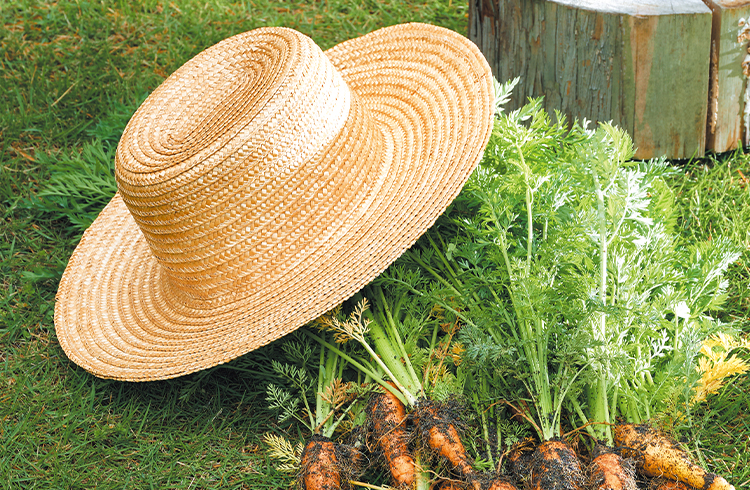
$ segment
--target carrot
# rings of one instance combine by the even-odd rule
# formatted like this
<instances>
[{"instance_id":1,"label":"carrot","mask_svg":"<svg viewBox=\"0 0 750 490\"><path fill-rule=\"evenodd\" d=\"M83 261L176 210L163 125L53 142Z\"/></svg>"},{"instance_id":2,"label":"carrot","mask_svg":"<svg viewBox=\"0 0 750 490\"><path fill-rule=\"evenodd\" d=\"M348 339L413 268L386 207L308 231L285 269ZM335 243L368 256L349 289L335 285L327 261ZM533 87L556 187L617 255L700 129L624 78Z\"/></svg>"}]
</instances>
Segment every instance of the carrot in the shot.
<instances>
[{"instance_id":1,"label":"carrot","mask_svg":"<svg viewBox=\"0 0 750 490\"><path fill-rule=\"evenodd\" d=\"M429 447L436 451L439 456L446 459L458 472L465 480L470 482L476 478L476 472L473 468L457 430L451 408L446 404L439 404L431 400L421 400L416 407L416 418L419 431ZM478 488L477 483L472 486Z\"/></svg>"},{"instance_id":2,"label":"carrot","mask_svg":"<svg viewBox=\"0 0 750 490\"><path fill-rule=\"evenodd\" d=\"M686 452L679 447L677 443L648 425L624 424L615 425L614 436L615 443L628 449L638 462L638 467L646 476L671 478L702 490L735 490L724 478L712 473L709 473L691 461Z\"/></svg>"},{"instance_id":3,"label":"carrot","mask_svg":"<svg viewBox=\"0 0 750 490\"><path fill-rule=\"evenodd\" d=\"M691 487L682 482L677 481L669 479L663 478L658 481L652 488L655 490L691 490Z\"/></svg>"},{"instance_id":4,"label":"carrot","mask_svg":"<svg viewBox=\"0 0 750 490\"><path fill-rule=\"evenodd\" d=\"M625 460L609 448L597 445L594 450L594 458L590 465L590 476L591 484L599 490L637 490L633 468L632 464L632 460Z\"/></svg>"},{"instance_id":5,"label":"carrot","mask_svg":"<svg viewBox=\"0 0 750 490\"><path fill-rule=\"evenodd\" d=\"M485 488L488 490L518 490L517 487L503 478L496 478L493 480L489 480L479 486L481 488ZM454 480L445 480L435 487L440 490L469 490L469 485L463 482L458 482Z\"/></svg>"},{"instance_id":6,"label":"carrot","mask_svg":"<svg viewBox=\"0 0 750 490\"><path fill-rule=\"evenodd\" d=\"M518 490L518 488L514 485L508 481L502 478L497 478L492 480L487 490Z\"/></svg>"},{"instance_id":7,"label":"carrot","mask_svg":"<svg viewBox=\"0 0 750 490\"><path fill-rule=\"evenodd\" d=\"M467 490L467 486L462 483L451 480L445 480L441 482L435 487L439 490Z\"/></svg>"},{"instance_id":8,"label":"carrot","mask_svg":"<svg viewBox=\"0 0 750 490\"><path fill-rule=\"evenodd\" d=\"M326 437L315 435L306 445L301 456L301 479L303 490L338 490L342 488L341 483L341 472L339 468L335 444Z\"/></svg>"},{"instance_id":9,"label":"carrot","mask_svg":"<svg viewBox=\"0 0 750 490\"><path fill-rule=\"evenodd\" d=\"M485 489L490 490L518 490L516 487L503 478L496 477L492 479L475 471L472 466L471 461L460 438L457 426L459 420L451 403L440 403L430 400L420 400L416 408L416 418L419 431L429 447L435 451L439 456L447 460L462 477L467 484L475 490ZM456 486L455 482L451 482L455 488L468 488Z\"/></svg>"},{"instance_id":10,"label":"carrot","mask_svg":"<svg viewBox=\"0 0 750 490\"><path fill-rule=\"evenodd\" d=\"M527 439L514 443L509 452L507 467L510 474L514 477L516 481L522 483L527 481L531 470L531 464L533 457L534 448L530 439Z\"/></svg>"},{"instance_id":11,"label":"carrot","mask_svg":"<svg viewBox=\"0 0 750 490\"><path fill-rule=\"evenodd\" d=\"M407 447L407 437L405 428L406 410L402 402L388 390L384 389L380 392L373 395L367 409L372 426L372 431L376 442L384 454L393 479L396 485L403 488L410 488L415 484L416 476L415 462Z\"/></svg>"},{"instance_id":12,"label":"carrot","mask_svg":"<svg viewBox=\"0 0 750 490\"><path fill-rule=\"evenodd\" d=\"M530 486L532 490L545 490L549 489L564 490L578 490L584 487L584 478L579 461L575 453L568 444L561 440L550 440L539 445L535 451L531 465Z\"/></svg>"}]
</instances>

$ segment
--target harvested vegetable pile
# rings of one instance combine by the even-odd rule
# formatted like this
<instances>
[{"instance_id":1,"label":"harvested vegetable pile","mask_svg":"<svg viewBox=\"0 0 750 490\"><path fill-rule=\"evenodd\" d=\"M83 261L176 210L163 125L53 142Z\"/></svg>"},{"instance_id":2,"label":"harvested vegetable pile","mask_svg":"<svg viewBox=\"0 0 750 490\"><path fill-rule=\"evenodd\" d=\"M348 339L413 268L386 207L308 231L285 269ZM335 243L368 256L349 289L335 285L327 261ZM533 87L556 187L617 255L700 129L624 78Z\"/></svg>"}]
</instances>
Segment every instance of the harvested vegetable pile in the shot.
<instances>
[{"instance_id":1,"label":"harvested vegetable pile","mask_svg":"<svg viewBox=\"0 0 750 490\"><path fill-rule=\"evenodd\" d=\"M603 124L594 130L547 115L537 99L515 112L499 112L484 159L454 204L428 233L392 267L350 301L293 336L297 351L311 354L289 356L291 364L277 366L278 373L297 384L296 393L283 395L275 385L269 386L269 400L280 416L280 429L296 418L305 422L316 448L298 455L277 435L268 438L285 469L297 471L303 488L453 488L506 490L516 488L630 490L660 485L715 490L734 489L726 480L702 468L661 429L690 425L691 410L748 366L737 353L748 351L748 342L736 338L734 329L710 316L725 300L724 272L739 256L738 247L720 236L704 243L683 243L675 230L674 196L665 182L675 170L665 161L634 162L631 138L617 127ZM342 450L335 450L331 439L340 441L353 458L338 471ZM497 87L499 104L506 100L514 82Z\"/></svg>"}]
</instances>

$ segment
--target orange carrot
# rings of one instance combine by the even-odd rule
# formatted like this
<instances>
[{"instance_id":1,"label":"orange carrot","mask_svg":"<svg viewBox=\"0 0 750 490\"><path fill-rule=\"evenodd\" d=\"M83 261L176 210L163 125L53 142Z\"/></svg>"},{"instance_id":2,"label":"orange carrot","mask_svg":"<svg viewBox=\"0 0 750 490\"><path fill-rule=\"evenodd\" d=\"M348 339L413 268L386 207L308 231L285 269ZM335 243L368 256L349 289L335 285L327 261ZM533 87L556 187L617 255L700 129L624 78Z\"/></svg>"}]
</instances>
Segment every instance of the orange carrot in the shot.
<instances>
[{"instance_id":1,"label":"orange carrot","mask_svg":"<svg viewBox=\"0 0 750 490\"><path fill-rule=\"evenodd\" d=\"M637 490L632 464L631 460L625 460L620 456L604 446L596 446L594 450L595 457L590 465L590 474L591 484L599 490Z\"/></svg>"},{"instance_id":2,"label":"orange carrot","mask_svg":"<svg viewBox=\"0 0 750 490\"><path fill-rule=\"evenodd\" d=\"M518 490L518 488L514 485L508 481L502 478L497 478L492 480L487 490Z\"/></svg>"},{"instance_id":3,"label":"orange carrot","mask_svg":"<svg viewBox=\"0 0 750 490\"><path fill-rule=\"evenodd\" d=\"M373 433L376 442L382 450L388 464L393 479L396 485L403 488L410 488L414 485L416 478L415 462L407 447L407 437L405 429L406 409L402 402L388 390L383 388L382 392L374 394L368 407L368 414L372 425Z\"/></svg>"},{"instance_id":4,"label":"orange carrot","mask_svg":"<svg viewBox=\"0 0 750 490\"><path fill-rule=\"evenodd\" d=\"M319 436L313 436L304 449L301 456L301 466L302 470L301 477L302 486L304 490L339 490L341 488L341 473L337 460L335 444L325 437Z\"/></svg>"},{"instance_id":5,"label":"orange carrot","mask_svg":"<svg viewBox=\"0 0 750 490\"><path fill-rule=\"evenodd\" d=\"M451 480L444 480L435 487L440 490L467 490L467 486L462 483Z\"/></svg>"},{"instance_id":6,"label":"orange carrot","mask_svg":"<svg viewBox=\"0 0 750 490\"><path fill-rule=\"evenodd\" d=\"M579 460L568 444L561 440L551 440L540 444L535 451L531 466L530 485L533 490L555 489L560 490L578 490L583 488L584 479Z\"/></svg>"},{"instance_id":7,"label":"orange carrot","mask_svg":"<svg viewBox=\"0 0 750 490\"><path fill-rule=\"evenodd\" d=\"M482 483L478 483L478 480L473 481L471 486L475 488L477 487L489 490L518 490L517 487L502 477L496 477L495 479L486 481ZM453 480L445 480L435 487L440 490L469 490L470 485L466 483Z\"/></svg>"},{"instance_id":8,"label":"orange carrot","mask_svg":"<svg viewBox=\"0 0 750 490\"><path fill-rule=\"evenodd\" d=\"M652 487L655 490L693 490L688 485L682 482L677 481L669 479L663 478L664 479L659 479L658 483Z\"/></svg>"},{"instance_id":9,"label":"orange carrot","mask_svg":"<svg viewBox=\"0 0 750 490\"><path fill-rule=\"evenodd\" d=\"M531 440L528 438L513 444L508 455L508 460L507 467L510 474L520 483L527 482L531 469L531 463L533 458L534 448Z\"/></svg>"},{"instance_id":10,"label":"orange carrot","mask_svg":"<svg viewBox=\"0 0 750 490\"><path fill-rule=\"evenodd\" d=\"M472 466L454 423L450 408L430 400L421 400L416 408L417 422L420 432L430 448L436 451L438 455L444 458L463 476L466 481L470 481L476 477L476 473Z\"/></svg>"},{"instance_id":11,"label":"orange carrot","mask_svg":"<svg viewBox=\"0 0 750 490\"><path fill-rule=\"evenodd\" d=\"M677 443L669 438L664 434L647 425L625 424L615 426L614 437L616 445L627 448L638 462L638 468L647 476L668 478L686 483L691 486L703 490L734 490L733 486L720 476L707 472L691 461L686 452L679 447Z\"/></svg>"}]
</instances>

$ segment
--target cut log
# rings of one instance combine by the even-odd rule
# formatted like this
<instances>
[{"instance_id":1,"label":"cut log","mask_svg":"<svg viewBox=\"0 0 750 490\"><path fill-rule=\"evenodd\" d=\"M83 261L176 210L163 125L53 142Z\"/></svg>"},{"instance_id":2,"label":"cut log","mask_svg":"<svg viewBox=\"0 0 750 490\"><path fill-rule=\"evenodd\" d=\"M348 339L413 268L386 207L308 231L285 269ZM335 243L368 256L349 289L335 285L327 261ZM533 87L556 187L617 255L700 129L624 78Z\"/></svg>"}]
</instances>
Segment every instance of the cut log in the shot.
<instances>
[{"instance_id":1,"label":"cut log","mask_svg":"<svg viewBox=\"0 0 750 490\"><path fill-rule=\"evenodd\" d=\"M748 144L748 127L750 127L750 105L746 98L747 78L750 74L750 55L747 50L750 43L750 0L705 0L713 13L713 18L709 91L706 144L708 149L720 152L735 149L740 141L744 144Z\"/></svg>"},{"instance_id":2,"label":"cut log","mask_svg":"<svg viewBox=\"0 0 750 490\"><path fill-rule=\"evenodd\" d=\"M518 108L530 97L545 96L545 109L561 111L567 118L597 122L611 121L628 131L634 139L637 159L665 155L671 158L687 158L704 155L705 147L709 62L711 39L711 10L700 0L470 0L469 37L482 49L500 82L520 75L522 81L515 89L509 108Z\"/></svg>"}]
</instances>

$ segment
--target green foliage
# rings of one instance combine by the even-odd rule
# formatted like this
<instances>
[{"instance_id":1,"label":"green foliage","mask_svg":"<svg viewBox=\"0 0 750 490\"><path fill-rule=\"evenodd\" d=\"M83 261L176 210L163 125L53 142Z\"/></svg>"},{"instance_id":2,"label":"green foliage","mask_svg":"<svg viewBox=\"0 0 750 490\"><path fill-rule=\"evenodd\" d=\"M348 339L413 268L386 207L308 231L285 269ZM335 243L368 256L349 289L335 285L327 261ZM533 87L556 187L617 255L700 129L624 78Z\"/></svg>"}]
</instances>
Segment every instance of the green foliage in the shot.
<instances>
[{"instance_id":1,"label":"green foliage","mask_svg":"<svg viewBox=\"0 0 750 490\"><path fill-rule=\"evenodd\" d=\"M574 214L569 202L569 174L557 170L573 152L572 147L586 137L584 131L576 126L571 132L560 118L554 124L536 99L520 110L498 116L483 162L474 174L453 209L453 223L448 222L446 229L454 228L454 232L440 231L451 243L441 251L434 240L431 254L420 259L443 273L449 268L454 279L452 289L460 294L462 311L467 311L459 338L466 348L465 358L474 368L473 378L485 396L489 396L488 390L517 406L529 403L527 416L543 439L559 436L559 424L565 395L576 382L582 363L581 345L585 345L587 338L574 322L583 299L576 280L567 281L577 296L564 295L557 284L575 270L576 250L584 236L579 229L566 225ZM431 256L450 256L450 265L442 264ZM492 386L483 385L488 379Z\"/></svg>"},{"instance_id":2,"label":"green foliage","mask_svg":"<svg viewBox=\"0 0 750 490\"><path fill-rule=\"evenodd\" d=\"M278 422L285 425L295 420L301 424L312 434L319 434L330 438L354 408L354 414L362 409L363 396L368 393L370 387L361 387L359 383L343 379L346 366L346 355L342 357L337 349L329 349L322 342L314 346L309 337L295 333L288 336L280 346L284 354L281 360L271 359L271 367L277 378L277 382L268 383L266 389L266 400L269 410L277 414Z\"/></svg>"},{"instance_id":3,"label":"green foliage","mask_svg":"<svg viewBox=\"0 0 750 490\"><path fill-rule=\"evenodd\" d=\"M46 214L53 220L62 220L70 225L78 237L88 228L103 208L112 198L117 190L114 174L114 159L115 147L107 145L100 140L94 140L94 142L84 144L80 154L48 156L40 153L37 158L38 163L48 168L50 173L50 178L35 195L28 198L25 204L29 210Z\"/></svg>"},{"instance_id":4,"label":"green foliage","mask_svg":"<svg viewBox=\"0 0 750 490\"><path fill-rule=\"evenodd\" d=\"M298 414L301 401L304 401L307 405L308 392L313 390L314 388L307 379L306 371L291 365L279 363L276 359L272 363L274 369L281 377L286 378L287 384L291 386L299 395L294 397L291 392L272 383L268 385L266 399L270 410L279 412L278 421L282 424L296 418L304 424L309 424L311 432L315 430L315 425L302 418Z\"/></svg>"},{"instance_id":5,"label":"green foliage","mask_svg":"<svg viewBox=\"0 0 750 490\"><path fill-rule=\"evenodd\" d=\"M558 436L564 406L575 412L594 437L612 440L608 425L619 414L632 421L646 420L657 413L684 411L696 379L695 358L703 338L720 327L708 314L721 306L726 295L725 271L739 257L738 247L720 236L709 241L684 243L676 232L674 195L667 183L676 171L663 159L634 163L632 142L625 132L607 123L592 131L575 123L568 125L558 114L554 121L541 108L540 100L532 100L522 109L498 116L483 160L448 214L438 222L437 237L428 235L410 256L412 263L442 279L443 290L425 293L460 312L465 324L460 333L472 386L485 398L499 398L521 409L543 440Z\"/></svg>"},{"instance_id":6,"label":"green foliage","mask_svg":"<svg viewBox=\"0 0 750 490\"><path fill-rule=\"evenodd\" d=\"M747 328L750 323L750 297L747 293L750 288L750 229L747 225L750 220L750 155L738 151L722 155L710 155L706 159L690 162L685 165L681 174L670 181L670 185L674 189L676 204L674 211L677 229L685 238L686 242L701 241L708 241L721 236L728 238L743 250L740 260L730 265L728 272L727 301L723 311L716 313L725 321L733 320L743 322Z\"/></svg>"}]
</instances>

